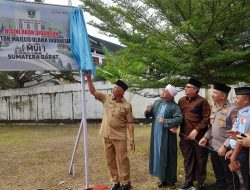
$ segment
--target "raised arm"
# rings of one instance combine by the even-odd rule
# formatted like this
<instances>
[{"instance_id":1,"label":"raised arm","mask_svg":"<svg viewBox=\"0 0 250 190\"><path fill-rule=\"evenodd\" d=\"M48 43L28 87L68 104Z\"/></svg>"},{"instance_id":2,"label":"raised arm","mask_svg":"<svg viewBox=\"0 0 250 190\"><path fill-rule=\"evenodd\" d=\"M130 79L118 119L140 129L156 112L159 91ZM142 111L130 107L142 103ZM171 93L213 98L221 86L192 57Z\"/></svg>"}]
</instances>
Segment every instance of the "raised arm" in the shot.
<instances>
[{"instance_id":1,"label":"raised arm","mask_svg":"<svg viewBox=\"0 0 250 190\"><path fill-rule=\"evenodd\" d=\"M85 75L85 76L87 79L87 81L90 93L95 96L96 89L95 88L92 82L91 77L91 73L90 72L86 72Z\"/></svg>"},{"instance_id":2,"label":"raised arm","mask_svg":"<svg viewBox=\"0 0 250 190\"><path fill-rule=\"evenodd\" d=\"M102 102L103 103L105 102L106 98L108 95L101 92L96 91L96 90L92 82L91 78L91 74L90 72L86 72L85 75L85 76L87 79L87 81L90 93L98 100Z\"/></svg>"}]
</instances>

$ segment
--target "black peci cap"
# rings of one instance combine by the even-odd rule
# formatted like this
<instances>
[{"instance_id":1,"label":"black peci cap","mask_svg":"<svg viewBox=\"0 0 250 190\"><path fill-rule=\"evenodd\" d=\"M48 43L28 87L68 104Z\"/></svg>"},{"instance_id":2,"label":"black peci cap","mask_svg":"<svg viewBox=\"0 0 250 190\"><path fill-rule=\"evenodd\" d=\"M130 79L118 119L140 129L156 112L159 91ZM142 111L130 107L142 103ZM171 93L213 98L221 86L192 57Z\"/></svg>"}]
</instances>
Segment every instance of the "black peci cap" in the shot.
<instances>
[{"instance_id":1,"label":"black peci cap","mask_svg":"<svg viewBox=\"0 0 250 190\"><path fill-rule=\"evenodd\" d=\"M239 88L235 88L235 94L238 95L250 95L250 87L237 87Z\"/></svg>"},{"instance_id":2,"label":"black peci cap","mask_svg":"<svg viewBox=\"0 0 250 190\"><path fill-rule=\"evenodd\" d=\"M188 84L191 84L200 89L202 85L202 83L195 79L191 78L190 78L188 82Z\"/></svg>"},{"instance_id":3,"label":"black peci cap","mask_svg":"<svg viewBox=\"0 0 250 190\"><path fill-rule=\"evenodd\" d=\"M121 80L117 80L116 85L120 87L125 91L128 89L128 85L124 82Z\"/></svg>"},{"instance_id":4,"label":"black peci cap","mask_svg":"<svg viewBox=\"0 0 250 190\"><path fill-rule=\"evenodd\" d=\"M215 83L214 85L214 89L217 90L221 91L225 93L229 93L231 89L232 88L224 84L220 83Z\"/></svg>"}]
</instances>

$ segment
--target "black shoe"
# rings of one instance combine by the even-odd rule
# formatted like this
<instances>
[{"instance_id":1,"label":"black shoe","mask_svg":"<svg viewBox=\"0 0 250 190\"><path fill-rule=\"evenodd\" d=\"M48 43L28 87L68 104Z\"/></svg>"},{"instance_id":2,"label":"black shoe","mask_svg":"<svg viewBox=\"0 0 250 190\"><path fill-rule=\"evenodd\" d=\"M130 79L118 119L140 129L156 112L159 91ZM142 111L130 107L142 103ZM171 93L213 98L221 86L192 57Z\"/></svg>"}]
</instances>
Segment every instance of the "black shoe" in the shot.
<instances>
[{"instance_id":1,"label":"black shoe","mask_svg":"<svg viewBox=\"0 0 250 190\"><path fill-rule=\"evenodd\" d=\"M168 183L166 182L161 182L158 186L158 188L164 188L168 186Z\"/></svg>"},{"instance_id":2,"label":"black shoe","mask_svg":"<svg viewBox=\"0 0 250 190\"><path fill-rule=\"evenodd\" d=\"M121 186L121 190L130 190L131 188L131 184L129 183L125 185L123 185Z\"/></svg>"},{"instance_id":3,"label":"black shoe","mask_svg":"<svg viewBox=\"0 0 250 190\"><path fill-rule=\"evenodd\" d=\"M162 188L171 187L175 187L175 183L163 182L161 182L158 186L158 188Z\"/></svg>"},{"instance_id":4,"label":"black shoe","mask_svg":"<svg viewBox=\"0 0 250 190\"><path fill-rule=\"evenodd\" d=\"M181 189L183 190L190 189L188 188L193 187L193 182L185 182Z\"/></svg>"},{"instance_id":5,"label":"black shoe","mask_svg":"<svg viewBox=\"0 0 250 190\"><path fill-rule=\"evenodd\" d=\"M120 187L120 183L116 184L113 184L111 185L109 190L120 190L121 186Z\"/></svg>"},{"instance_id":6,"label":"black shoe","mask_svg":"<svg viewBox=\"0 0 250 190\"><path fill-rule=\"evenodd\" d=\"M168 187L175 188L175 183L173 181L172 183L168 183Z\"/></svg>"}]
</instances>

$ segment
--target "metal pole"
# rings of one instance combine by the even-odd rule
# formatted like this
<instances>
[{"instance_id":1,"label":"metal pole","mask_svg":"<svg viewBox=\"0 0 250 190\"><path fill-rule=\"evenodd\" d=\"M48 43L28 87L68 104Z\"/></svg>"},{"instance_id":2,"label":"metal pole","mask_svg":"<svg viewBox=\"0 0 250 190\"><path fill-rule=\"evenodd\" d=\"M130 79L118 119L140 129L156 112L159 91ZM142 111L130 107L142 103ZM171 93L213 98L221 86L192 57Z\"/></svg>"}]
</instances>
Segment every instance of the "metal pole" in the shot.
<instances>
[{"instance_id":1,"label":"metal pole","mask_svg":"<svg viewBox=\"0 0 250 190\"><path fill-rule=\"evenodd\" d=\"M79 128L77 137L74 147L72 157L70 162L69 173L70 174L72 174L74 178L74 166L75 158L75 154L77 150L78 145L80 140L80 138L82 131L83 126L82 122L83 123L81 119L81 123Z\"/></svg>"},{"instance_id":2,"label":"metal pole","mask_svg":"<svg viewBox=\"0 0 250 190\"><path fill-rule=\"evenodd\" d=\"M81 70L81 77L82 93L82 104L83 108L82 119L83 132L84 138L84 150L85 166L85 185L87 190L89 187L89 183L88 166L88 144L87 127L86 117L87 115L86 108L85 91L85 86L84 82L85 82L84 78L84 74Z\"/></svg>"},{"instance_id":3,"label":"metal pole","mask_svg":"<svg viewBox=\"0 0 250 190\"><path fill-rule=\"evenodd\" d=\"M69 174L73 174L74 177L74 169L75 155L80 139L82 131L83 131L84 139L84 151L85 169L85 185L87 190L89 188L89 184L88 165L88 145L87 126L86 118L87 114L86 109L85 90L84 78L84 74L81 70L81 78L82 96L82 118L81 123L79 128L77 137L74 148L70 164L69 170Z\"/></svg>"}]
</instances>

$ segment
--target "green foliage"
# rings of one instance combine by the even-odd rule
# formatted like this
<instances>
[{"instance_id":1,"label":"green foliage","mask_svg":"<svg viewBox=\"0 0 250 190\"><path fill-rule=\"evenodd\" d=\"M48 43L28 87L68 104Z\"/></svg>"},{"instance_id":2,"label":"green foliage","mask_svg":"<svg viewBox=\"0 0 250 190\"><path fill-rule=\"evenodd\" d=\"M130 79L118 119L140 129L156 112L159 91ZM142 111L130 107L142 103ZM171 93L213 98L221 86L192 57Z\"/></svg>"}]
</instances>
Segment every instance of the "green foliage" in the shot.
<instances>
[{"instance_id":1,"label":"green foliage","mask_svg":"<svg viewBox=\"0 0 250 190\"><path fill-rule=\"evenodd\" d=\"M198 79L207 85L211 84L217 81L229 84L236 84L240 82L250 83L250 3L246 0L174 0L127 0L113 1L112 5L103 3L101 0L82 0L85 10L100 20L100 22L89 22L94 26L112 36L117 37L126 48L115 54L107 53L107 58L106 65L98 69L98 73L109 80L114 80L121 77L136 89L151 87L163 87L168 83L172 83L178 85L183 85L188 77L193 77Z\"/></svg>"}]
</instances>

